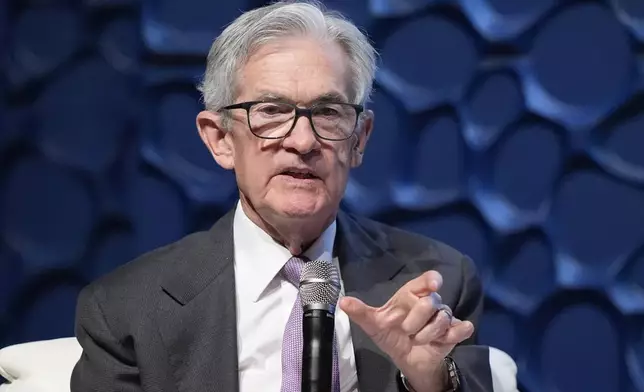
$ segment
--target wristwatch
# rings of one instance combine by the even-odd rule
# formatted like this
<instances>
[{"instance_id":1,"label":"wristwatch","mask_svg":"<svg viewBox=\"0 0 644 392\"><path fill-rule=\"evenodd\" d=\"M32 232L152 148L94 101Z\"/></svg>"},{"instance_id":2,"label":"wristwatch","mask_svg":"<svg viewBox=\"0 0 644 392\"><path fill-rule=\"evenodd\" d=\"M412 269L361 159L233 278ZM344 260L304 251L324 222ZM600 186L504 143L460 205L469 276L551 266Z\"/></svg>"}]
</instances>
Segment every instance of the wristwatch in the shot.
<instances>
[{"instance_id":1,"label":"wristwatch","mask_svg":"<svg viewBox=\"0 0 644 392\"><path fill-rule=\"evenodd\" d=\"M460 380L461 376L457 366L455 362L452 358L448 356L444 360L447 373L447 388L442 392L457 392L461 391L461 384ZM417 392L411 386L408 380L405 375L401 372L399 372L400 377L399 378L402 390L409 392Z\"/></svg>"},{"instance_id":2,"label":"wristwatch","mask_svg":"<svg viewBox=\"0 0 644 392\"><path fill-rule=\"evenodd\" d=\"M446 392L457 392L461 390L461 375L459 370L455 362L451 357L448 356L444 359L445 361L448 374L448 388Z\"/></svg>"}]
</instances>

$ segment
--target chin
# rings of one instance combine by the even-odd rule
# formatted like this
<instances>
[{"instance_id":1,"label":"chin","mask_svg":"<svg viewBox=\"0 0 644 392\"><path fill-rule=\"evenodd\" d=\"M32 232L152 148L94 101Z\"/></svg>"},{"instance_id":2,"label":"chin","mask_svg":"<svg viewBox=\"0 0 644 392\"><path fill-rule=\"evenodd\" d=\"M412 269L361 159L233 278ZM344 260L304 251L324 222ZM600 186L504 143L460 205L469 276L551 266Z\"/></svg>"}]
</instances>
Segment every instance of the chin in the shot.
<instances>
[{"instance_id":1,"label":"chin","mask_svg":"<svg viewBox=\"0 0 644 392\"><path fill-rule=\"evenodd\" d=\"M287 194L272 203L274 206L274 210L285 216L295 218L306 218L314 216L326 209L328 203L323 198L318 195L314 195L306 193L302 194L299 192L295 191Z\"/></svg>"}]
</instances>

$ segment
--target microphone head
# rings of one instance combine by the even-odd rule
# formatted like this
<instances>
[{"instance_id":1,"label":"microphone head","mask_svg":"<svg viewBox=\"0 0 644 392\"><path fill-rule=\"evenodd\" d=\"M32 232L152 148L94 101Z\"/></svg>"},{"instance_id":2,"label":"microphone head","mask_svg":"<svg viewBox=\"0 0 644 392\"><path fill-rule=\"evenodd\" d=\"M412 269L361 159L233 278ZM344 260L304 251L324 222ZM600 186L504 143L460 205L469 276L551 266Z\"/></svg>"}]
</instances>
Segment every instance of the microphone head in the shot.
<instances>
[{"instance_id":1,"label":"microphone head","mask_svg":"<svg viewBox=\"0 0 644 392\"><path fill-rule=\"evenodd\" d=\"M340 294L340 282L339 273L336 267L331 261L319 260L304 262L300 282L300 296L303 307L317 307L326 308L334 311Z\"/></svg>"}]
</instances>

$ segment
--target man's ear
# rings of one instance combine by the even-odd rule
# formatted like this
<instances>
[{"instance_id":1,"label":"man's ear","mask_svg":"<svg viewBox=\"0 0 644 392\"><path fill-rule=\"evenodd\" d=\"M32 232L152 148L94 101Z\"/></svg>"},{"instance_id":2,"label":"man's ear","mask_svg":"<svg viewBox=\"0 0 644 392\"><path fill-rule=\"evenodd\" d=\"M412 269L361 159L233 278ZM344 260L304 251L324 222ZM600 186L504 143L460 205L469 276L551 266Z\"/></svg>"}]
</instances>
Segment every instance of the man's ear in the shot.
<instances>
[{"instance_id":1,"label":"man's ear","mask_svg":"<svg viewBox=\"0 0 644 392\"><path fill-rule=\"evenodd\" d=\"M355 168L361 165L365 151L367 143L373 129L374 114L372 110L367 110L362 113L360 121L358 123L358 127L356 130L357 140L354 145L351 152L352 156L351 163L351 167Z\"/></svg>"},{"instance_id":2,"label":"man's ear","mask_svg":"<svg viewBox=\"0 0 644 392\"><path fill-rule=\"evenodd\" d=\"M234 168L234 148L231 135L223 125L223 118L221 114L208 111L202 111L197 116L196 123L201 139L208 149L218 164L224 169L231 170Z\"/></svg>"}]
</instances>

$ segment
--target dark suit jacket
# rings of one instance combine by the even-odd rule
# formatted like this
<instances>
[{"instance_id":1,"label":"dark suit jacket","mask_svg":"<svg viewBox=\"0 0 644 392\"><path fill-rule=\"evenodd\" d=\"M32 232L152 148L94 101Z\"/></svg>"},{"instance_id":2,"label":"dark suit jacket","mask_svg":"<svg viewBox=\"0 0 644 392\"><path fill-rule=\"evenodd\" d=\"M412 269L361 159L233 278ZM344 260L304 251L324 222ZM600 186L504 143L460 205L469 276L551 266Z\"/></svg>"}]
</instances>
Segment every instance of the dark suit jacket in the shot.
<instances>
[{"instance_id":1,"label":"dark suit jacket","mask_svg":"<svg viewBox=\"0 0 644 392\"><path fill-rule=\"evenodd\" d=\"M72 374L71 392L238 392L238 374L233 237L233 210L217 221L209 231L194 233L174 243L147 253L85 287L78 298L76 329L77 338L83 348L83 353ZM443 275L444 283L440 293L444 302L452 308L456 317L471 321L476 325L482 309L483 293L471 260L446 245L415 234L341 212L338 216L336 248L347 295L356 296L371 305L382 305L407 281L427 270L434 269ZM388 359L356 325L351 324L360 392L398 392L396 370ZM492 391L492 380L487 347L474 345L474 337L454 349L453 356L463 376L464 392Z\"/></svg>"}]
</instances>

